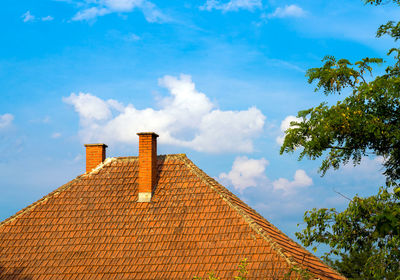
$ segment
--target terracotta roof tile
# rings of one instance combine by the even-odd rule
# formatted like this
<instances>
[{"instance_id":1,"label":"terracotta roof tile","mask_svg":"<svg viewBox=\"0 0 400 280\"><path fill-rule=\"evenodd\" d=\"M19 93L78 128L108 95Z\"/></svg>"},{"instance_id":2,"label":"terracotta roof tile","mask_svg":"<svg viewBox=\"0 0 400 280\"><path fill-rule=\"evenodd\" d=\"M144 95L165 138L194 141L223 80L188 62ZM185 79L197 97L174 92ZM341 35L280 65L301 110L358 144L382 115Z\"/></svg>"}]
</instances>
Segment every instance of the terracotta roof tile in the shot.
<instances>
[{"instance_id":1,"label":"terracotta roof tile","mask_svg":"<svg viewBox=\"0 0 400 280\"><path fill-rule=\"evenodd\" d=\"M158 156L158 181L151 203L138 203L138 157L110 158L90 173L80 176L7 219L0 224L0 279L191 279L195 276L205 277L208 272L215 271L224 279L232 279L242 258L248 258L249 279L272 279L273 275L282 278L295 266L306 269L319 279L346 279L289 238L229 191L199 169L184 155Z\"/></svg>"}]
</instances>

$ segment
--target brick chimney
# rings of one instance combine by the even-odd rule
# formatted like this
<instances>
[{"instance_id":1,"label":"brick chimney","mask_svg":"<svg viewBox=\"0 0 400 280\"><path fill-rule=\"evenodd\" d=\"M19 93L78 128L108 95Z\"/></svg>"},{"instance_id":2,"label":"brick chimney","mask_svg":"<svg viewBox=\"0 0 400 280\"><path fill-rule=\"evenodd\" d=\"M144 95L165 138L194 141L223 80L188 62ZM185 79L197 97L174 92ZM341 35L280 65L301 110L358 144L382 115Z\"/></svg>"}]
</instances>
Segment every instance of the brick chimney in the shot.
<instances>
[{"instance_id":1,"label":"brick chimney","mask_svg":"<svg viewBox=\"0 0 400 280\"><path fill-rule=\"evenodd\" d=\"M156 183L157 173L157 139L158 135L153 132L142 132L137 134L139 137L139 185L138 202L150 202L153 191Z\"/></svg>"},{"instance_id":2,"label":"brick chimney","mask_svg":"<svg viewBox=\"0 0 400 280\"><path fill-rule=\"evenodd\" d=\"M106 151L107 145L101 143L99 144L85 144L86 150L86 173L90 172L91 171L104 161L106 157Z\"/></svg>"}]
</instances>

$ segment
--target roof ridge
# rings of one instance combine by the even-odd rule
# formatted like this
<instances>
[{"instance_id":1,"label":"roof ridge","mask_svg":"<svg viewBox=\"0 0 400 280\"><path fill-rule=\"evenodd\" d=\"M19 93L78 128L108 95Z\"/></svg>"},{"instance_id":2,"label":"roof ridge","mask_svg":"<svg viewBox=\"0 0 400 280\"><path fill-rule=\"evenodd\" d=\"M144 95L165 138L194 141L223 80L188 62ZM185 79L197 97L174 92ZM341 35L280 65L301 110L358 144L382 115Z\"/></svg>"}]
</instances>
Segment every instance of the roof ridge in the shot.
<instances>
[{"instance_id":1,"label":"roof ridge","mask_svg":"<svg viewBox=\"0 0 400 280\"><path fill-rule=\"evenodd\" d=\"M238 203L232 200L232 198L236 199L240 201L252 211L260 218L274 228L277 232L293 242L297 246L305 252L298 252L303 254L303 259L308 256L314 257L333 272L335 272L339 276L343 276L332 268L324 263L321 259L315 256L295 241L290 238L283 232L274 225L267 220L255 210L249 206L217 181L211 177L205 172L196 165L184 154L178 156L186 165L192 171L204 182L212 189L217 192L228 205L239 213L254 231L262 236L280 256L284 258L289 265L295 268L299 265L304 267L306 264L299 263L291 256L287 256L284 251L286 250L279 244L271 238L268 234L254 218L249 216L245 210L247 209L242 209ZM294 272L300 273L300 271L294 270Z\"/></svg>"},{"instance_id":2,"label":"roof ridge","mask_svg":"<svg viewBox=\"0 0 400 280\"><path fill-rule=\"evenodd\" d=\"M117 159L115 158L108 158L103 162L101 163L95 168L91 171L78 176L70 181L51 192L44 196L38 200L32 203L26 207L22 209L13 215L0 222L0 227L14 220L22 215L31 211L37 206L46 201L55 195L56 195L67 189L75 183L79 182L80 181L84 178L93 174L97 174L103 167L111 163Z\"/></svg>"},{"instance_id":3,"label":"roof ridge","mask_svg":"<svg viewBox=\"0 0 400 280\"><path fill-rule=\"evenodd\" d=\"M157 158L175 158L183 156L187 156L185 155L187 154L181 153L177 154L169 154L157 155ZM140 157L138 156L125 156L121 157L115 157L115 159L119 160L123 159L122 160L126 159L130 160L128 159L137 159Z\"/></svg>"}]
</instances>

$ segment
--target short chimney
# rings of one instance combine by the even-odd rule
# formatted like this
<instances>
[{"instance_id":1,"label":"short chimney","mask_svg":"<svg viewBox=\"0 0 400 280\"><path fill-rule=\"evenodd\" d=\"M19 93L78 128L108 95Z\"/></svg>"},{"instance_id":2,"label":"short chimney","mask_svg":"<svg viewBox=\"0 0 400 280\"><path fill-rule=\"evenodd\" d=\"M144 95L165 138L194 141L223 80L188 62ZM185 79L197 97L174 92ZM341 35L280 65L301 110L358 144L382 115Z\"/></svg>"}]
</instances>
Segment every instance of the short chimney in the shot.
<instances>
[{"instance_id":1,"label":"short chimney","mask_svg":"<svg viewBox=\"0 0 400 280\"><path fill-rule=\"evenodd\" d=\"M104 161L106 157L106 151L107 145L101 143L99 144L85 144L86 150L86 173L90 172L91 171Z\"/></svg>"},{"instance_id":2,"label":"short chimney","mask_svg":"<svg viewBox=\"0 0 400 280\"><path fill-rule=\"evenodd\" d=\"M150 202L153 191L156 183L157 173L157 139L158 135L153 132L142 132L137 134L139 137L139 177L138 198L138 202Z\"/></svg>"}]
</instances>

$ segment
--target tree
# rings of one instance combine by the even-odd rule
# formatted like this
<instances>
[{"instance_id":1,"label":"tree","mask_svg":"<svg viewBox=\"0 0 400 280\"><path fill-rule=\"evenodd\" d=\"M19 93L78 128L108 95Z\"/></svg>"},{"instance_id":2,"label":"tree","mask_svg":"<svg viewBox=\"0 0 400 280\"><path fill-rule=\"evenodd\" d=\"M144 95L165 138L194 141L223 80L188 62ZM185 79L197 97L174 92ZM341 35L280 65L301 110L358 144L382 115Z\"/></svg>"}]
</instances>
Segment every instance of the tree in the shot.
<instances>
[{"instance_id":1,"label":"tree","mask_svg":"<svg viewBox=\"0 0 400 280\"><path fill-rule=\"evenodd\" d=\"M400 279L400 106L400 48L391 48L387 54L393 61L386 69L384 74L373 76L373 66L384 63L382 58L365 58L354 63L346 59L337 59L332 56L325 56L323 67L309 69L306 75L310 84L316 82L316 91L322 90L325 95L340 94L351 91L346 97L331 106L326 103L297 113L301 121L293 122L287 132L280 153L291 152L300 149L299 159L306 157L312 159L324 157L320 169L322 176L331 168L335 169L352 161L355 165L360 163L362 157L373 155L382 157L386 182L385 186L381 187L376 195L367 198L355 197L351 200L346 210L338 212L334 209L314 209L305 213L306 229L296 234L305 247L317 244L328 244L331 250L325 255L325 259L341 272L351 279ZM395 42L400 38L400 22L389 21L378 28L377 37L387 35L392 37ZM366 0L367 4L379 5L384 4L379 0ZM340 256L339 260L332 261L333 256ZM396 5L400 5L400 0L392 0Z\"/></svg>"}]
</instances>

